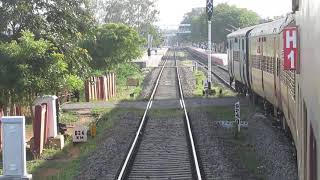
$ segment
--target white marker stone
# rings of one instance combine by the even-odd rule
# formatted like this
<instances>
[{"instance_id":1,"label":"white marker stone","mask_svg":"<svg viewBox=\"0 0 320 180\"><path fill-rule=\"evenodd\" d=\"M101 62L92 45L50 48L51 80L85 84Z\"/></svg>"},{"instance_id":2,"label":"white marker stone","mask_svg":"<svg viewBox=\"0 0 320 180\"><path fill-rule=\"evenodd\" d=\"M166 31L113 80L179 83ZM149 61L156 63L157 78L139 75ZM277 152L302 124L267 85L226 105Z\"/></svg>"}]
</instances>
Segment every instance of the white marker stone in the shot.
<instances>
[{"instance_id":1,"label":"white marker stone","mask_svg":"<svg viewBox=\"0 0 320 180\"><path fill-rule=\"evenodd\" d=\"M27 173L26 166L26 155L25 132L25 116L13 116L11 117L2 117L2 120L1 120L3 128L2 134L3 138L3 176L0 176L0 179L31 179L32 175Z\"/></svg>"},{"instance_id":2,"label":"white marker stone","mask_svg":"<svg viewBox=\"0 0 320 180\"><path fill-rule=\"evenodd\" d=\"M73 138L73 142L86 142L87 140L87 135L88 127L82 125L78 125L74 127Z\"/></svg>"}]
</instances>

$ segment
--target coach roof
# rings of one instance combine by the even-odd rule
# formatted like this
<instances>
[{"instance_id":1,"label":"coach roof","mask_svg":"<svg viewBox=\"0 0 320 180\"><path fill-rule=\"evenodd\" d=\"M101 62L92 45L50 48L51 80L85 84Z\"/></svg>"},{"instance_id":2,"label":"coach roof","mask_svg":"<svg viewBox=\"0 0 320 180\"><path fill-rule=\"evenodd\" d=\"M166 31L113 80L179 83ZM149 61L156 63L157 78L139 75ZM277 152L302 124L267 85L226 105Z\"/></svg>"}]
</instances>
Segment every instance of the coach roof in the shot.
<instances>
[{"instance_id":1,"label":"coach roof","mask_svg":"<svg viewBox=\"0 0 320 180\"><path fill-rule=\"evenodd\" d=\"M249 27L243 28L233 32L227 35L227 38L240 37L242 37L246 36L246 35L250 30L255 29L253 28L257 26L251 26Z\"/></svg>"},{"instance_id":2,"label":"coach roof","mask_svg":"<svg viewBox=\"0 0 320 180\"><path fill-rule=\"evenodd\" d=\"M258 25L251 31L249 35L250 37L259 36L265 35L276 34L280 33L283 29L285 27L291 22L293 21L293 16L289 15L287 17L283 18L270 22Z\"/></svg>"}]
</instances>

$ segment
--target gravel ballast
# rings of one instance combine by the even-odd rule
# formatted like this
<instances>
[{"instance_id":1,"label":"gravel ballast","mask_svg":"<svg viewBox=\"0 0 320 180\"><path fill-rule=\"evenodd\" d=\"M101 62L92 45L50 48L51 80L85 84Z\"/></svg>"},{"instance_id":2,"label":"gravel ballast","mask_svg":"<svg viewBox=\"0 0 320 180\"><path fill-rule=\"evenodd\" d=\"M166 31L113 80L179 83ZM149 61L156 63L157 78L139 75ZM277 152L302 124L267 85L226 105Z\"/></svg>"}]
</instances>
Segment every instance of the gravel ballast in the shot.
<instances>
[{"instance_id":1,"label":"gravel ballast","mask_svg":"<svg viewBox=\"0 0 320 180\"><path fill-rule=\"evenodd\" d=\"M179 70L181 79L182 87L184 95L184 97L189 98L194 96L194 91L196 84L195 76L194 75L190 67L180 67Z\"/></svg>"},{"instance_id":2,"label":"gravel ballast","mask_svg":"<svg viewBox=\"0 0 320 180\"><path fill-rule=\"evenodd\" d=\"M155 84L158 76L160 72L161 68L158 67L156 68L151 69L151 70L146 76L143 82L143 88L139 99L147 99L149 98L151 94Z\"/></svg>"},{"instance_id":3,"label":"gravel ballast","mask_svg":"<svg viewBox=\"0 0 320 180\"><path fill-rule=\"evenodd\" d=\"M117 121L112 129L106 130L104 134L100 138L97 144L97 149L93 152L83 161L81 170L79 174L76 179L82 180L95 179L113 179L116 177L118 170L121 166L124 159L127 153L134 135L136 131L141 117L137 113L128 111L119 116L119 121Z\"/></svg>"},{"instance_id":4,"label":"gravel ballast","mask_svg":"<svg viewBox=\"0 0 320 180\"><path fill-rule=\"evenodd\" d=\"M237 149L232 142L233 134L231 130L222 129L218 128L215 124L215 117L210 117L209 113L205 111L197 110L189 110L189 113L192 125L194 137L196 142L196 146L200 160L202 166L205 179L212 180L245 180L256 179L242 164L237 154Z\"/></svg>"},{"instance_id":5,"label":"gravel ballast","mask_svg":"<svg viewBox=\"0 0 320 180\"><path fill-rule=\"evenodd\" d=\"M298 179L296 159L293 155L294 153L294 147L291 140L285 135L283 131L273 126L272 125L272 120L268 119L263 115L259 113L257 113L249 120L250 126L248 129L250 136L249 140L255 148L258 157L261 162L261 168L265 173L267 180L296 180Z\"/></svg>"}]
</instances>

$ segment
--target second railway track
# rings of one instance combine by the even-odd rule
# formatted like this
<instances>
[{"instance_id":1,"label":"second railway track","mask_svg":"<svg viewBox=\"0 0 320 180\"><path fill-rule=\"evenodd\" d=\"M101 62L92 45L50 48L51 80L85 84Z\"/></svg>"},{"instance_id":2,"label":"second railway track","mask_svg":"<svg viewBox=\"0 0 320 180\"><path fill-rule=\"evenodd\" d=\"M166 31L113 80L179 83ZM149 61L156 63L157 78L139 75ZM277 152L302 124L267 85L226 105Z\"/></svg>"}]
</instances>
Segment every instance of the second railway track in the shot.
<instances>
[{"instance_id":1,"label":"second railway track","mask_svg":"<svg viewBox=\"0 0 320 180\"><path fill-rule=\"evenodd\" d=\"M178 66L177 65L174 51L170 51L171 56L166 56L148 104L145 112L134 140L127 156L119 173L118 180L125 179L182 179L202 179L194 142L189 119L184 101ZM170 118L170 114L167 118L161 118L153 117L149 110L152 108L153 101L161 100L162 101L167 99L176 100L177 102L177 109L181 109L181 116L177 116Z\"/></svg>"},{"instance_id":2,"label":"second railway track","mask_svg":"<svg viewBox=\"0 0 320 180\"><path fill-rule=\"evenodd\" d=\"M234 84L230 85L230 81L228 71L226 68L218 65L212 64L212 69L211 73L225 86L229 88L234 91L235 91ZM208 69L207 62L207 60L205 64L199 57L198 57L190 52L189 52L186 50L185 52L189 54L191 56L192 60L196 61L201 67L207 70Z\"/></svg>"}]
</instances>

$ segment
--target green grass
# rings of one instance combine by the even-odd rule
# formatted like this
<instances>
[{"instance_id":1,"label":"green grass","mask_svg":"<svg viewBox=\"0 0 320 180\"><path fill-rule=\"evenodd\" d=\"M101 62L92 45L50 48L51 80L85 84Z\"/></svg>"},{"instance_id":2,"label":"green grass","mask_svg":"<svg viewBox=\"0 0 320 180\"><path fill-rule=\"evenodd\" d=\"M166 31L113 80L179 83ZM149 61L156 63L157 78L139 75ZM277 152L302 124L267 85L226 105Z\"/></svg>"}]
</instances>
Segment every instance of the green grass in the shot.
<instances>
[{"instance_id":1,"label":"green grass","mask_svg":"<svg viewBox=\"0 0 320 180\"><path fill-rule=\"evenodd\" d=\"M41 159L36 160L28 161L28 171L34 174L34 179L42 179L43 177L36 176L38 173L44 170L51 168L58 169L59 173L47 179L73 179L78 173L81 167L81 163L84 166L86 157L97 148L97 144L105 137L101 136L109 129L112 128L123 114L127 112L133 112L142 117L143 110L135 109L131 109L119 108L117 109L96 109L94 113L103 113L97 125L97 136L94 138L88 137L88 141L86 143L76 144L72 143L71 137L67 139L65 148L61 151L52 149L46 150L42 155ZM80 152L81 152L80 156L72 160L64 162L56 161L46 161L45 159L49 157L58 157L62 158L67 157L69 152L73 148L79 148Z\"/></svg>"},{"instance_id":2,"label":"green grass","mask_svg":"<svg viewBox=\"0 0 320 180\"><path fill-rule=\"evenodd\" d=\"M239 159L242 165L257 179L261 179L261 180L265 179L264 175L260 172L258 168L261 164L258 159L253 146L248 143L248 133L246 129L242 129L238 135L236 132L236 126L232 131L232 133L224 137L224 140L231 144L236 150L235 158ZM206 113L209 118L213 121L217 121L226 120L234 121L234 111L233 106L208 106L206 107L197 107L189 109L193 112L202 113ZM250 112L253 110L251 107L242 105L241 108L241 119L246 120L250 116Z\"/></svg>"},{"instance_id":3,"label":"green grass","mask_svg":"<svg viewBox=\"0 0 320 180\"><path fill-rule=\"evenodd\" d=\"M186 60L179 62L184 66L188 67L192 67L193 65L193 61L189 60Z\"/></svg>"},{"instance_id":4,"label":"green grass","mask_svg":"<svg viewBox=\"0 0 320 180\"><path fill-rule=\"evenodd\" d=\"M208 113L208 116L213 118L214 120L219 121L226 121L226 120L230 121L234 121L234 107L232 106L206 106L204 107L199 107L191 108L192 110L193 111L205 113ZM242 105L241 108L241 118L242 120L246 120L249 115L250 111L250 108L247 106Z\"/></svg>"},{"instance_id":5,"label":"green grass","mask_svg":"<svg viewBox=\"0 0 320 180\"><path fill-rule=\"evenodd\" d=\"M136 87L128 86L124 85L120 85L117 87L117 91L116 96L110 99L111 102L122 101L131 101L138 100L142 91L142 83L140 83L140 85ZM130 93L131 94L134 93L134 97L130 97Z\"/></svg>"},{"instance_id":6,"label":"green grass","mask_svg":"<svg viewBox=\"0 0 320 180\"><path fill-rule=\"evenodd\" d=\"M223 87L219 84L213 84L212 89L214 90L215 94L214 93L213 97L226 97L237 96L235 95L237 94L232 91ZM223 93L220 93L221 92Z\"/></svg>"},{"instance_id":7,"label":"green grass","mask_svg":"<svg viewBox=\"0 0 320 180\"><path fill-rule=\"evenodd\" d=\"M94 116L92 117L97 118L101 115L109 111L109 108L94 108L92 109L91 110L91 116Z\"/></svg>"},{"instance_id":8,"label":"green grass","mask_svg":"<svg viewBox=\"0 0 320 180\"><path fill-rule=\"evenodd\" d=\"M201 71L197 71L193 72L193 73L196 80L196 86L194 90L194 96L198 97L202 97L203 96L204 84L203 84L206 80L206 75ZM213 94L210 96L209 97L228 97L237 96L235 95L237 94L232 91L221 86L220 84L215 83L211 86Z\"/></svg>"},{"instance_id":9,"label":"green grass","mask_svg":"<svg viewBox=\"0 0 320 180\"><path fill-rule=\"evenodd\" d=\"M75 122L79 121L79 117L80 118L78 114L75 112L63 112L61 115L59 121L60 119L60 123L67 124L75 123Z\"/></svg>"},{"instance_id":10,"label":"green grass","mask_svg":"<svg viewBox=\"0 0 320 180\"><path fill-rule=\"evenodd\" d=\"M176 55L177 57L186 58L186 53L182 51L178 51L180 52L176 52Z\"/></svg>"},{"instance_id":11,"label":"green grass","mask_svg":"<svg viewBox=\"0 0 320 180\"><path fill-rule=\"evenodd\" d=\"M258 161L257 156L253 147L247 143L247 138L246 140L247 134L246 130L242 131L238 137L233 140L233 142L237 147L238 151L237 155L239 158L242 164L253 174L254 174L255 178L262 180L266 179L264 175L260 172L259 171L258 167L262 164Z\"/></svg>"},{"instance_id":12,"label":"green grass","mask_svg":"<svg viewBox=\"0 0 320 180\"><path fill-rule=\"evenodd\" d=\"M119 77L116 79L117 83L117 89L116 96L110 99L110 101L124 101L124 100L128 101L132 100L136 100L139 98L142 91L144 78L145 78L145 73L136 66L137 65L132 64L132 66L135 68L127 68L129 72L127 72L128 75L122 75L122 77ZM136 79L139 81L139 85L137 86L127 86L127 79L130 78ZM130 94L134 94L134 97L130 97ZM131 71L133 72L130 73L130 70Z\"/></svg>"},{"instance_id":13,"label":"green grass","mask_svg":"<svg viewBox=\"0 0 320 180\"><path fill-rule=\"evenodd\" d=\"M194 90L194 95L197 96L203 96L203 88L204 90L203 82L205 82L206 77L204 73L201 71L194 71L193 73L195 77L196 81L196 86Z\"/></svg>"}]
</instances>

